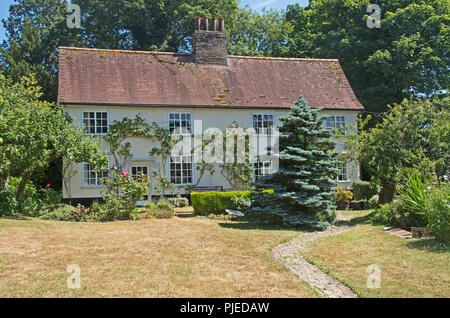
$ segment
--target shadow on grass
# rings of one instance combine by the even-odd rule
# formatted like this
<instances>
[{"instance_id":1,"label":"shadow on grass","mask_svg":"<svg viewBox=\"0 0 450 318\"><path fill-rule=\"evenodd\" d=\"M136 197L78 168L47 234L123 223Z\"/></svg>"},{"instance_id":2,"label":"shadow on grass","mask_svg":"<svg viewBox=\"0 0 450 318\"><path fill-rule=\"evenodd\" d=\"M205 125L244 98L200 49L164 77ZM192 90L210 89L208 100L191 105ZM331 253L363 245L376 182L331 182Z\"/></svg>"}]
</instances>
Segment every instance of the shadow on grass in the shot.
<instances>
[{"instance_id":1,"label":"shadow on grass","mask_svg":"<svg viewBox=\"0 0 450 318\"><path fill-rule=\"evenodd\" d=\"M336 226L354 226L364 224L371 224L370 221L370 220L375 213L377 211L372 211L374 212L360 216L354 217L348 220L338 220L333 224Z\"/></svg>"},{"instance_id":2,"label":"shadow on grass","mask_svg":"<svg viewBox=\"0 0 450 318\"><path fill-rule=\"evenodd\" d=\"M293 231L304 232L304 230L279 226L259 223L247 221L233 221L231 222L226 222L218 223L218 225L224 228L234 229L241 230L252 230L273 231L277 230L288 231Z\"/></svg>"},{"instance_id":3,"label":"shadow on grass","mask_svg":"<svg viewBox=\"0 0 450 318\"><path fill-rule=\"evenodd\" d=\"M416 240L412 240L407 242L406 245L408 248L422 250L435 253L446 253L450 252L450 244L434 240L429 240L420 239Z\"/></svg>"},{"instance_id":4,"label":"shadow on grass","mask_svg":"<svg viewBox=\"0 0 450 318\"><path fill-rule=\"evenodd\" d=\"M1 219L14 220L27 220L31 218L28 216L21 215L19 214L14 214L16 215L12 215L2 216L0 217L0 221Z\"/></svg>"}]
</instances>

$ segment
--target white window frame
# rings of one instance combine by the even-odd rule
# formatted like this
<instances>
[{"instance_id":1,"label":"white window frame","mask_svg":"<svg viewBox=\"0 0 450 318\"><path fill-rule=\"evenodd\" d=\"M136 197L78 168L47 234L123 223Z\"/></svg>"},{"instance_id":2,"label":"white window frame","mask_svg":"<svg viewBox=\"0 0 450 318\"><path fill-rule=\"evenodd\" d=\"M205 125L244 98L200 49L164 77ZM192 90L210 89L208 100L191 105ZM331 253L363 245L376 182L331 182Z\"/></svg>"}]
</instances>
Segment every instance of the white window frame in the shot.
<instances>
[{"instance_id":1,"label":"white window frame","mask_svg":"<svg viewBox=\"0 0 450 318\"><path fill-rule=\"evenodd\" d=\"M103 184L99 184L99 180L107 178L108 177L104 175L107 174L107 171L102 172L103 175L104 176L99 179L98 173L94 171L95 175L96 184L88 184L85 182L87 179L91 179L93 178L89 178L85 179L86 169L86 167L87 165L92 166L88 163L83 161L82 166L82 177L81 175L82 181L82 187L85 188L100 188L106 186ZM87 171L93 171L91 166L91 169Z\"/></svg>"},{"instance_id":2,"label":"white window frame","mask_svg":"<svg viewBox=\"0 0 450 318\"><path fill-rule=\"evenodd\" d=\"M137 176L133 174L133 168L147 168L147 177L148 183L150 186L151 178L151 168L150 163L145 163L133 162L135 163L130 163L129 170L130 176L134 178ZM151 198L150 187L149 189L149 193L143 198L144 199L137 202L142 204L149 201L148 200Z\"/></svg>"},{"instance_id":3,"label":"white window frame","mask_svg":"<svg viewBox=\"0 0 450 318\"><path fill-rule=\"evenodd\" d=\"M187 136L192 136L194 133L193 120L193 116L192 112L169 112L168 115L168 119L167 126L169 131L171 130L170 125L171 121L170 116L176 114L180 115L179 116L180 126L181 130L182 130L183 130L181 124L181 116L182 114L186 114L190 116L190 125L191 131L188 133L184 133L181 131L181 134L175 133L175 129L174 131L174 135Z\"/></svg>"},{"instance_id":4,"label":"white window frame","mask_svg":"<svg viewBox=\"0 0 450 318\"><path fill-rule=\"evenodd\" d=\"M272 136L273 134L273 128L275 128L276 122L276 118L274 113L270 113L265 112L261 113L252 113L251 116L251 125L252 127L255 131L255 135L258 136ZM259 133L258 128L254 126L254 116L261 116L263 117L262 121L264 124L264 116L272 116L272 125L270 128L270 132L269 134L265 133Z\"/></svg>"},{"instance_id":5,"label":"white window frame","mask_svg":"<svg viewBox=\"0 0 450 318\"><path fill-rule=\"evenodd\" d=\"M338 169L339 167L339 172L337 176L337 181L340 182L348 182L350 181L349 176L349 167L348 163L346 164L339 164ZM342 172L343 169L345 169L345 175L346 179L340 180L340 177L343 175Z\"/></svg>"},{"instance_id":6,"label":"white window frame","mask_svg":"<svg viewBox=\"0 0 450 318\"><path fill-rule=\"evenodd\" d=\"M346 125L347 120L346 115L342 115L338 114L340 115L325 115L324 122L326 128L337 129L338 129L343 126L347 126ZM341 120L343 117L343 125L341 121L339 128L338 126L337 128L337 120L338 116ZM328 126L328 120L332 118L333 120L333 126Z\"/></svg>"},{"instance_id":7,"label":"white window frame","mask_svg":"<svg viewBox=\"0 0 450 318\"><path fill-rule=\"evenodd\" d=\"M259 180L260 177L266 177L271 175L272 173L271 169L273 164L272 160L267 160L261 161L259 158L257 161L253 163L253 180L255 181ZM268 169L269 173L267 174L259 174L260 169L261 169L259 166L257 167L254 166L258 165L261 164L263 165L262 170L263 168L263 171L268 171L265 169ZM266 164L271 164L267 167L266 168ZM258 173L255 172L258 171Z\"/></svg>"},{"instance_id":8,"label":"white window frame","mask_svg":"<svg viewBox=\"0 0 450 318\"><path fill-rule=\"evenodd\" d=\"M194 171L195 173L194 164L194 156L192 155L178 155L177 157L181 157L181 162L174 163L177 164L181 164L181 183L176 183L172 182L172 171L171 167L172 163L172 157L176 156L169 156L168 173L169 178L169 182L173 183L176 187L177 186L194 185L195 176ZM183 171L184 171L182 166L183 164L183 157L191 157L191 182L187 183L182 182L184 178Z\"/></svg>"},{"instance_id":9,"label":"white window frame","mask_svg":"<svg viewBox=\"0 0 450 318\"><path fill-rule=\"evenodd\" d=\"M88 135L99 136L104 136L108 134L109 130L110 118L109 113L108 111L100 110L88 109L90 110L82 110L81 113L81 126L84 133L84 134ZM94 129L95 127L95 133L92 133L86 129L84 122L84 114L87 113L93 113L91 112L95 113L95 116L97 116L97 113L106 113L106 118L107 124L106 129L107 127L107 132L105 133L97 133L97 127L98 129L97 122L97 117L93 120L95 120L95 124ZM90 118L90 116L88 120L92 120Z\"/></svg>"}]
</instances>

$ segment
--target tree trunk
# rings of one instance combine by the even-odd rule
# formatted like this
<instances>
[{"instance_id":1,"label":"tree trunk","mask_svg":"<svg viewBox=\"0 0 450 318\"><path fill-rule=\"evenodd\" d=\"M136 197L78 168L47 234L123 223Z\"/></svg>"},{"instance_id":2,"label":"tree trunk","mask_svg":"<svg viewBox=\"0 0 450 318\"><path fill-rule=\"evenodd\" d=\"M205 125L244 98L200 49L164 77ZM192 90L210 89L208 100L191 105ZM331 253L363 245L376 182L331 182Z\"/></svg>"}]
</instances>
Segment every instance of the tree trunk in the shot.
<instances>
[{"instance_id":1,"label":"tree trunk","mask_svg":"<svg viewBox=\"0 0 450 318\"><path fill-rule=\"evenodd\" d=\"M381 205L386 203L390 203L393 199L395 192L396 184L393 179L394 178L389 178L388 179L384 179L381 183L382 187L379 195L379 199L378 204Z\"/></svg>"},{"instance_id":2,"label":"tree trunk","mask_svg":"<svg viewBox=\"0 0 450 318\"><path fill-rule=\"evenodd\" d=\"M15 195L16 199L20 199L19 198L25 189L27 183L31 176L32 176L33 170L28 170L21 176L21 180L16 190L16 194Z\"/></svg>"},{"instance_id":3,"label":"tree trunk","mask_svg":"<svg viewBox=\"0 0 450 318\"><path fill-rule=\"evenodd\" d=\"M8 175L0 175L0 184L3 190L7 190L9 184L10 176Z\"/></svg>"}]
</instances>

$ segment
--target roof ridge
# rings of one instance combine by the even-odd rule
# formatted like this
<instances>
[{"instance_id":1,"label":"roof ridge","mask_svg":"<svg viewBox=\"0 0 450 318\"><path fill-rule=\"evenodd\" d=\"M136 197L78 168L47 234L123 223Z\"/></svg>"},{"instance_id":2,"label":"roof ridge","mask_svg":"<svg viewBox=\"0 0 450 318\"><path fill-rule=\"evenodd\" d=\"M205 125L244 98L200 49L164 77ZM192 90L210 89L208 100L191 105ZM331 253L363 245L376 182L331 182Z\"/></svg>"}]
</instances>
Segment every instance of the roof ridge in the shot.
<instances>
[{"instance_id":1,"label":"roof ridge","mask_svg":"<svg viewBox=\"0 0 450 318\"><path fill-rule=\"evenodd\" d=\"M188 53L169 52L159 51L151 51L133 50L113 49L109 49L89 48L75 47L59 46L59 49L79 51L87 51L110 52L118 52L132 54L138 54L161 55L173 55L188 56L192 54ZM244 59L267 60L277 60L284 61L282 60L291 61L312 61L335 62L339 62L339 59L333 59L311 58L301 58L279 57L253 56L231 55L227 55L228 58Z\"/></svg>"}]
</instances>

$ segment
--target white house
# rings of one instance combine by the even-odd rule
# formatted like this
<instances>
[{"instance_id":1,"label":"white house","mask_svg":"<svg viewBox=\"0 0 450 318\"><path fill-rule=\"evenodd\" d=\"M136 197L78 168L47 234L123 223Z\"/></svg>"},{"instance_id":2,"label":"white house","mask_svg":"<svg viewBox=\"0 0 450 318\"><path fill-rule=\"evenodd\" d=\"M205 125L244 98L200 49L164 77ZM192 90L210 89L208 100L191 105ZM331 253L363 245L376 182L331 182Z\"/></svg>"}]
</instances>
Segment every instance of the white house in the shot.
<instances>
[{"instance_id":1,"label":"white house","mask_svg":"<svg viewBox=\"0 0 450 318\"><path fill-rule=\"evenodd\" d=\"M192 131L194 120L202 120L203 130L214 127L224 130L236 121L242 128L255 128L257 132L266 127L279 125L279 117L287 113L293 102L303 95L311 107L320 107L327 119L323 124L335 128L345 125L357 126L357 115L363 109L352 90L337 59L281 58L233 56L227 54L227 41L222 18L217 26L214 20L210 29L206 17L202 22L197 18L193 39L194 54L59 47L59 84L58 99L75 122L83 126L88 134L101 136L107 133L109 124L124 117L133 118L138 114L149 123L155 122L169 129L180 127ZM102 175L91 170L89 164L72 164L63 187L63 197L75 201L93 200L100 197ZM176 185L175 192L187 185L197 184L196 161L192 156L180 156L167 162L166 177ZM153 145L137 138L131 138L133 157L127 163L127 169L134 174L141 173L149 175L160 164L148 154ZM349 164L342 167L338 182L341 187L350 188L352 180L359 179L359 166ZM220 172L201 178L199 186L222 186L228 190L230 186ZM268 173L264 162L256 162L255 175ZM102 148L107 152L108 146L103 143ZM342 146L338 144L337 149L341 152Z\"/></svg>"}]
</instances>

